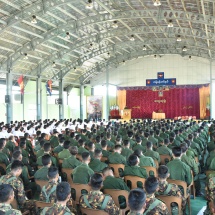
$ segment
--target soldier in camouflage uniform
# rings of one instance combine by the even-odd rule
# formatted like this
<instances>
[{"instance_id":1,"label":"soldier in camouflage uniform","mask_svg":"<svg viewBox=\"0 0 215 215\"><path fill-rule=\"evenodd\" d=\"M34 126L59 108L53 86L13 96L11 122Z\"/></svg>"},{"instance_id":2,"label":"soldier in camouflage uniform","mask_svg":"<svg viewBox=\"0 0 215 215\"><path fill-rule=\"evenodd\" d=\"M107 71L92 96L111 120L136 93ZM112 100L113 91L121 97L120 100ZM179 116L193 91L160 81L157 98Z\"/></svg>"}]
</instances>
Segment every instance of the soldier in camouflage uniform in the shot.
<instances>
[{"instance_id":1,"label":"soldier in camouflage uniform","mask_svg":"<svg viewBox=\"0 0 215 215\"><path fill-rule=\"evenodd\" d=\"M16 160L12 163L11 168L11 172L6 175L2 176L0 179L0 184L9 184L13 187L15 194L15 198L17 202L18 206L21 211L24 211L29 209L32 213L32 214L36 214L35 208L35 204L33 201L27 200L26 200L27 198L25 194L23 183L21 179L18 177L20 176L22 172L23 164L21 161Z\"/></svg>"},{"instance_id":2,"label":"soldier in camouflage uniform","mask_svg":"<svg viewBox=\"0 0 215 215\"><path fill-rule=\"evenodd\" d=\"M0 184L0 211L5 212L5 214L16 215L22 215L22 213L18 210L13 209L10 204L13 202L14 198L14 194L13 187L10 185L6 184L2 184L1 186Z\"/></svg>"},{"instance_id":3,"label":"soldier in camouflage uniform","mask_svg":"<svg viewBox=\"0 0 215 215\"><path fill-rule=\"evenodd\" d=\"M138 189L134 189L130 191L128 198L128 202L130 209L130 213L129 211L128 215L143 215L145 210L146 204L146 196L145 192L141 189L137 188Z\"/></svg>"},{"instance_id":4,"label":"soldier in camouflage uniform","mask_svg":"<svg viewBox=\"0 0 215 215\"><path fill-rule=\"evenodd\" d=\"M145 182L145 190L147 194L146 205L145 213L148 215L153 215L157 214L162 215L169 215L168 209L167 209L166 205L162 202L160 200L156 199L154 194L157 189L159 185L159 182L157 178L153 176L149 176Z\"/></svg>"},{"instance_id":5,"label":"soldier in camouflage uniform","mask_svg":"<svg viewBox=\"0 0 215 215\"><path fill-rule=\"evenodd\" d=\"M56 190L56 194L57 202L52 205L54 206L49 207L45 207L41 213L41 215L51 215L55 214L64 215L74 215L67 206L67 202L70 201L71 193L71 188L69 184L70 183L65 182L61 182L63 183L58 184Z\"/></svg>"},{"instance_id":6,"label":"soldier in camouflage uniform","mask_svg":"<svg viewBox=\"0 0 215 215\"><path fill-rule=\"evenodd\" d=\"M103 180L102 175L97 173L96 173L91 177L90 182L91 190L88 194L84 195L82 195L79 202L81 207L86 208L91 208L105 211L109 214L114 215L118 215L120 214L120 210L115 204L112 198L108 195L104 195L100 190L102 188Z\"/></svg>"}]
</instances>

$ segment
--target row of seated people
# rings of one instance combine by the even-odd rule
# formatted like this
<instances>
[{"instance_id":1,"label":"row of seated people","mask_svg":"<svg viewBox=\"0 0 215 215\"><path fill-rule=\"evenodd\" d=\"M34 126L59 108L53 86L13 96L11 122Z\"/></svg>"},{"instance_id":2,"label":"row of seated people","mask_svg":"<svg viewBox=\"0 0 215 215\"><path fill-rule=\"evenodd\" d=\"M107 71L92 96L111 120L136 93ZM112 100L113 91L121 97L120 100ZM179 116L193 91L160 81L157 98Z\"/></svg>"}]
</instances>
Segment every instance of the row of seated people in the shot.
<instances>
[{"instance_id":1,"label":"row of seated people","mask_svg":"<svg viewBox=\"0 0 215 215\"><path fill-rule=\"evenodd\" d=\"M55 147L61 148L61 152L58 153L59 158L63 159L63 168L65 165L71 156L74 158L77 153L81 154L84 150L85 153L88 148L90 156L87 157L93 160L87 164L93 169L93 165L98 168L100 163L102 164L100 168L96 169L90 173L91 175L95 172L101 172L102 170L107 164L100 162L99 163L99 158L103 157L108 157L108 163L114 163L129 164L125 166L131 169L131 171L136 172L136 168L139 170L138 165L141 160L141 156L146 158L150 155L153 159L144 159L149 161L147 165L140 165L143 166L155 166L154 159L159 163L159 154L152 150L157 148L157 151L164 149L166 149L167 153L172 154L171 149L173 147L168 147L170 142L166 137L163 142L161 141L159 142L163 145L158 148L156 144L152 144L152 143L148 141L148 132L144 132L144 138L139 138L136 135L136 143L130 144L135 141L132 137L131 133L129 130L128 135L129 138L125 138L123 142L123 148L121 145L117 144L109 150L114 151L113 153L106 150L107 146L108 140L101 140L101 136L96 136L96 143L89 142L86 146L87 146L85 149L85 141L82 139L78 139L75 144L73 144L69 151L68 149L70 145L72 141L63 141L63 145L60 138L61 145ZM192 147L188 144L183 146L179 149L179 146L176 152L178 149L178 154L172 156L181 157L181 153L183 152L184 160L190 161L191 158L192 162L196 156L195 152L205 143L202 141L198 148ZM50 154L51 150L50 143L45 143L41 140L39 145L43 148L38 151L43 150L43 154ZM23 154L25 154L27 146L26 141L20 141L20 147L14 147L14 149L19 149L16 151L21 151L22 156L21 160L23 160ZM180 180L186 181L187 185L191 184L192 176L189 167L185 171L186 177ZM43 164L43 157L39 156L37 157L35 164L33 158L30 166L32 167L39 165L39 166ZM48 155L52 159L52 163L58 166L58 163L56 157ZM146 172L143 168L141 172L140 177L145 178L147 177ZM174 175L174 170L177 169L176 165L180 166L176 161L173 166L173 173L169 176ZM43 174L38 174L39 170L35 173L35 177ZM75 170L72 177L75 182ZM80 167L84 167L83 166L78 160ZM85 132L84 130L80 135L81 137ZM126 157L130 162L126 163ZM28 153L28 155L29 161L31 157ZM13 160L16 157L13 153ZM191 154L190 159L188 159L190 157L186 154ZM111 135L107 134L107 139ZM133 147L138 147L141 149L136 149ZM78 180L79 181L74 183L79 183L82 181ZM77 150L76 143L79 147ZM201 159L202 154L198 157ZM189 139L185 142L189 143ZM76 167L68 167L73 169ZM87 183L90 181L88 177ZM86 180L82 183L86 184ZM31 185L35 184L31 181ZM204 130L200 133L205 133ZM177 160L175 159L169 163ZM123 174L125 174L126 167ZM108 153L104 156L105 152ZM53 137L56 137L54 133ZM74 137L71 134L70 137ZM84 163L84 159L81 161ZM46 172L46 178L47 176L47 170ZM188 157L187 160L184 158ZM84 172L82 171L76 171L79 172ZM76 138L79 134L75 136ZM123 154L123 150L124 152L126 154ZM147 157L145 156L143 154L147 155ZM134 155L133 152L133 148L134 150ZM188 136L190 135L192 134L188 134ZM97 150L93 149L97 148ZM194 169L194 167L190 167ZM170 172L171 174L171 167ZM117 137L116 140L117 143ZM32 151L32 146L31 149ZM95 158L94 156L95 153ZM123 176L125 175L120 175ZM174 177L176 176L171 176Z\"/></svg>"}]
</instances>

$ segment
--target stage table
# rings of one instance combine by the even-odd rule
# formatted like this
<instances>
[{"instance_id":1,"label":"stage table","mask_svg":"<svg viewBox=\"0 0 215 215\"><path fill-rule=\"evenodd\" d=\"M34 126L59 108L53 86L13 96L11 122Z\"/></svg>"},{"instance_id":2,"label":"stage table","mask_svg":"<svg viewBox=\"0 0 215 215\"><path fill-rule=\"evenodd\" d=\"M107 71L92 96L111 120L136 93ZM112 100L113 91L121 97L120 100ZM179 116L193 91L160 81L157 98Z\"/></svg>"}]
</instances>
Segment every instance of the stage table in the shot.
<instances>
[{"instance_id":1,"label":"stage table","mask_svg":"<svg viewBox=\"0 0 215 215\"><path fill-rule=\"evenodd\" d=\"M152 119L159 119L157 120L161 119L165 119L166 117L165 118L165 113L159 113L153 112L152 115Z\"/></svg>"}]
</instances>

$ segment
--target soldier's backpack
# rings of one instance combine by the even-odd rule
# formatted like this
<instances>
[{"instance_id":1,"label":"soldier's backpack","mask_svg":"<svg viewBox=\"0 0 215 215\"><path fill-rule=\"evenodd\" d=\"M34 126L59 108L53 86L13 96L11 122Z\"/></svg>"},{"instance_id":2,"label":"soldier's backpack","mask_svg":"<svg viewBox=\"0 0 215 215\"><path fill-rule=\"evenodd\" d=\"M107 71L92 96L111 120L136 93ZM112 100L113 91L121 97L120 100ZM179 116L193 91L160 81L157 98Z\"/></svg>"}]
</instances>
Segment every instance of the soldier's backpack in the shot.
<instances>
[{"instance_id":1,"label":"soldier's backpack","mask_svg":"<svg viewBox=\"0 0 215 215\"><path fill-rule=\"evenodd\" d=\"M107 195L107 197L106 195L104 199L100 210L104 210L105 209L110 198L111 197ZM84 201L84 202L87 206L88 208L92 208L90 204L89 203L88 199L87 199L86 195L83 195Z\"/></svg>"},{"instance_id":2,"label":"soldier's backpack","mask_svg":"<svg viewBox=\"0 0 215 215\"><path fill-rule=\"evenodd\" d=\"M48 194L47 195L46 188L47 187L43 186L42 191L42 192L45 196L45 202L48 203L50 202L50 195L56 191L56 186L57 188L56 184L55 187L54 185Z\"/></svg>"}]
</instances>

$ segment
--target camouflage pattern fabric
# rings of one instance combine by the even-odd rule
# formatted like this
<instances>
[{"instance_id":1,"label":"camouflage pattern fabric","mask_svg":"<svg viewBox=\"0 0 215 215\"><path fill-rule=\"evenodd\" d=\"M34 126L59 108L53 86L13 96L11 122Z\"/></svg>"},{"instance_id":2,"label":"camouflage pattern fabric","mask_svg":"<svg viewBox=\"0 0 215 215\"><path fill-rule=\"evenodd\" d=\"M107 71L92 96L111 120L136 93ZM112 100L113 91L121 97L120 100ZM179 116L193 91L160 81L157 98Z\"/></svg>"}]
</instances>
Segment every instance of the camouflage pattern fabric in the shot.
<instances>
[{"instance_id":1,"label":"camouflage pattern fabric","mask_svg":"<svg viewBox=\"0 0 215 215\"><path fill-rule=\"evenodd\" d=\"M6 213L6 214L15 215L22 215L22 213L18 210L13 209L10 204L0 203L0 211L2 211Z\"/></svg>"}]
</instances>

